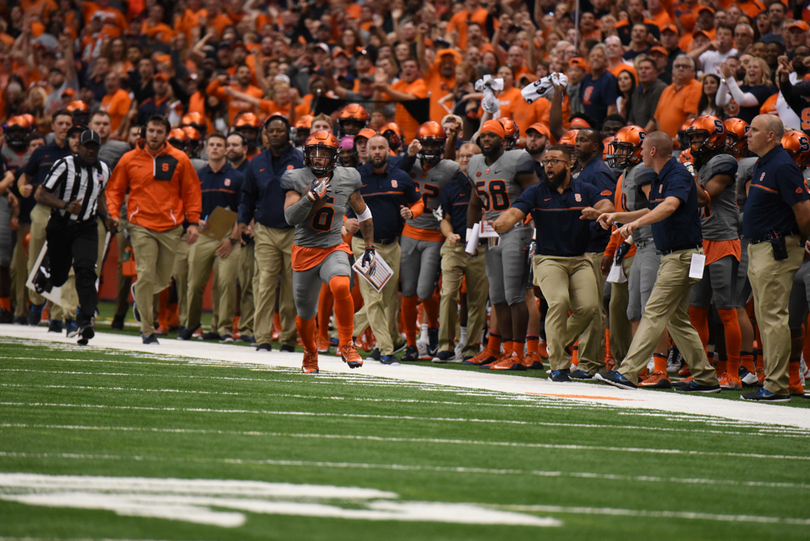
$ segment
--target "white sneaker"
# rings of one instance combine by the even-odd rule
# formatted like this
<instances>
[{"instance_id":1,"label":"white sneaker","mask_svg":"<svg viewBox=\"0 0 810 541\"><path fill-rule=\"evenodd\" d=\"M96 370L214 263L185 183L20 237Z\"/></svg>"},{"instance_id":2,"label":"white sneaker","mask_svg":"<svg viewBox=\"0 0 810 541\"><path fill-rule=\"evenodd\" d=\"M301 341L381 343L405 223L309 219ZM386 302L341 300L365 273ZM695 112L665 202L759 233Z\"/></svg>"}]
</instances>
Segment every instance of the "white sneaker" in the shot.
<instances>
[{"instance_id":1,"label":"white sneaker","mask_svg":"<svg viewBox=\"0 0 810 541\"><path fill-rule=\"evenodd\" d=\"M428 354L428 350L427 343L419 341L417 341L418 356L420 360L432 360L433 356Z\"/></svg>"}]
</instances>

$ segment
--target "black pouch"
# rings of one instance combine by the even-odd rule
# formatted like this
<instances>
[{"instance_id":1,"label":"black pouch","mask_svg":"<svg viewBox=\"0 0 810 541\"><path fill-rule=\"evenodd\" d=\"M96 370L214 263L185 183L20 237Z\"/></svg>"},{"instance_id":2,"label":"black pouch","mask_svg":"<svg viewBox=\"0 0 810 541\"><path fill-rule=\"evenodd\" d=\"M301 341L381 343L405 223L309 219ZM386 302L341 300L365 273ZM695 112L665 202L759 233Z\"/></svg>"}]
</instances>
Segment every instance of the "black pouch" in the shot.
<instances>
[{"instance_id":1,"label":"black pouch","mask_svg":"<svg viewBox=\"0 0 810 541\"><path fill-rule=\"evenodd\" d=\"M766 235L766 239L771 245L773 250L774 260L779 261L784 260L788 258L788 254L784 235L774 233Z\"/></svg>"}]
</instances>

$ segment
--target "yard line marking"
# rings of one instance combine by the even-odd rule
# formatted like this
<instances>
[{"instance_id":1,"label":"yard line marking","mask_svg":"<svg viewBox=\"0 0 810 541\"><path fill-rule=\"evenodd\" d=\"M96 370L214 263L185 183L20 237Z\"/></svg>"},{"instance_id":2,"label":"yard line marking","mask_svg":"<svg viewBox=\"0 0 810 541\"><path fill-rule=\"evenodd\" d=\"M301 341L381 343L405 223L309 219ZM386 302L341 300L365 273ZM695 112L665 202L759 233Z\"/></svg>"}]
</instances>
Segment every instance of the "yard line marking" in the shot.
<instances>
[{"instance_id":1,"label":"yard line marking","mask_svg":"<svg viewBox=\"0 0 810 541\"><path fill-rule=\"evenodd\" d=\"M594 428L662 432L685 432L690 433L701 432L731 435L756 435L755 431L750 433L722 431L710 431L688 428L637 426L554 422L531 421L524 421L509 419L493 419L438 417L423 417L408 415L389 415L327 412L313 412L269 410L223 409L167 407L151 406L131 406L91 404L44 403L0 402L0 405L24 407L49 407L134 410L155 411L170 411L200 413L242 414L307 416L376 419L406 420L436 422L462 422L499 424L594 429ZM772 436L777 434L768 434Z\"/></svg>"},{"instance_id":2,"label":"yard line marking","mask_svg":"<svg viewBox=\"0 0 810 541\"><path fill-rule=\"evenodd\" d=\"M136 388L114 387L92 386L68 385L53 385L31 384L18 384L0 383L0 386L5 387L43 388L66 389L102 390L115 391L157 392L174 393L182 393L212 395L239 395L242 393L230 392L185 390L171 389L148 389Z\"/></svg>"},{"instance_id":3,"label":"yard line marking","mask_svg":"<svg viewBox=\"0 0 810 541\"><path fill-rule=\"evenodd\" d=\"M584 507L571 507L548 505L499 505L495 507L519 511L549 513L591 514L621 516L626 516L650 518L670 518L694 520L707 520L725 522L743 522L798 525L810 525L810 519L804 519L785 517L776 517L749 515L712 514L695 512L637 510L629 509Z\"/></svg>"}]
</instances>

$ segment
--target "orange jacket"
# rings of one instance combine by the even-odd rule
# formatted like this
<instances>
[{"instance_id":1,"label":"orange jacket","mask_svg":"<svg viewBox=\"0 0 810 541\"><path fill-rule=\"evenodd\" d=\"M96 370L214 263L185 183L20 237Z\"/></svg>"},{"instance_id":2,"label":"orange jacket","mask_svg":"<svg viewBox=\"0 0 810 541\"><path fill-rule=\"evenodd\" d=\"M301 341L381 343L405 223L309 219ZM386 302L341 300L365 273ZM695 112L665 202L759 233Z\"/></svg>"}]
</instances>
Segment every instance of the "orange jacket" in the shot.
<instances>
[{"instance_id":1,"label":"orange jacket","mask_svg":"<svg viewBox=\"0 0 810 541\"><path fill-rule=\"evenodd\" d=\"M129 199L127 207L127 220L136 225L159 232L169 230L181 225L186 218L192 225L199 222L202 204L200 182L195 170L186 154L166 143L160 152L154 155L146 148L144 142L140 142L137 148L125 154L115 168L106 190L108 211L114 218L120 218L120 211L125 193L129 188Z\"/></svg>"}]
</instances>

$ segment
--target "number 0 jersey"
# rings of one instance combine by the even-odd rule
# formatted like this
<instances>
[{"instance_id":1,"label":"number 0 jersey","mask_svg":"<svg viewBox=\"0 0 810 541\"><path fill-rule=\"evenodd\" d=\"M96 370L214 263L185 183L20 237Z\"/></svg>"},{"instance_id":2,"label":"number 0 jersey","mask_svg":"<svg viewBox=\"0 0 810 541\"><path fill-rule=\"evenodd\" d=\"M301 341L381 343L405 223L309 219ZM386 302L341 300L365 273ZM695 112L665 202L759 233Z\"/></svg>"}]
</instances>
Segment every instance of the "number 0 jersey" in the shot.
<instances>
[{"instance_id":1,"label":"number 0 jersey","mask_svg":"<svg viewBox=\"0 0 810 541\"><path fill-rule=\"evenodd\" d=\"M361 189L362 185L359 173L353 168L336 167L332 174L332 178L329 185L325 204L303 223L297 225L295 233L294 244L301 247L328 248L336 246L342 243L341 233L344 214L349 203L349 199L352 193ZM284 191L295 191L305 197L317 179L308 167L285 172L281 179L281 186Z\"/></svg>"},{"instance_id":2,"label":"number 0 jersey","mask_svg":"<svg viewBox=\"0 0 810 541\"><path fill-rule=\"evenodd\" d=\"M487 221L494 221L504 211L508 209L523 194L523 188L516 178L520 174L535 172L535 162L525 150L507 150L495 162L488 166L482 153L471 157L468 167L468 176L483 204L483 213Z\"/></svg>"}]
</instances>

